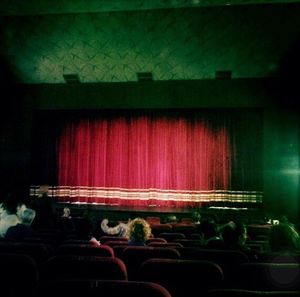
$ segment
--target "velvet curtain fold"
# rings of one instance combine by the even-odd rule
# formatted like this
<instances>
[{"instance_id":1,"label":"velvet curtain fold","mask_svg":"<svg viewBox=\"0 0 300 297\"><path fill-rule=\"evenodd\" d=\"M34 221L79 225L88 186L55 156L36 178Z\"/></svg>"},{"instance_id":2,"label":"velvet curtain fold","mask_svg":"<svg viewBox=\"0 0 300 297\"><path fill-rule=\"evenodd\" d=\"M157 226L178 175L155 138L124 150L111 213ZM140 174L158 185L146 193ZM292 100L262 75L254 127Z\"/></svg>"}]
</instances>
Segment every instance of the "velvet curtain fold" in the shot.
<instances>
[{"instance_id":1,"label":"velvet curtain fold","mask_svg":"<svg viewBox=\"0 0 300 297\"><path fill-rule=\"evenodd\" d=\"M193 110L183 112L177 111L141 112L113 112L85 113L68 116L55 116L55 124L51 129L53 137L52 151L48 148L55 170L51 174L62 200L92 202L116 205L142 206L157 205L182 207L188 205L195 205L205 198L205 194L237 190L260 190L261 183L258 179L259 173L255 172L261 165L259 161L261 137L258 114L252 112L243 117L237 112L230 112L222 110ZM252 157L253 152L258 159ZM247 150L249 155L247 160Z\"/></svg>"}]
</instances>

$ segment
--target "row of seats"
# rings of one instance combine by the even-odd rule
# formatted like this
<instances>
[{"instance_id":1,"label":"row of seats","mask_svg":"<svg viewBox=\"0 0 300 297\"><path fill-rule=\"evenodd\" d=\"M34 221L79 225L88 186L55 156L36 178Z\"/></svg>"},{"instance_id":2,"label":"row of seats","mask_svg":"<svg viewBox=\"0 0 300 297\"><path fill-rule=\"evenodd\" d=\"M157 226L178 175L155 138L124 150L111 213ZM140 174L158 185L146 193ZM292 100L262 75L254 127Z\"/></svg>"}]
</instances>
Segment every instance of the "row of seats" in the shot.
<instances>
[{"instance_id":1,"label":"row of seats","mask_svg":"<svg viewBox=\"0 0 300 297\"><path fill-rule=\"evenodd\" d=\"M197 296L205 296L209 290L229 288L238 290L283 291L300 291L300 277L299 279L300 268L299 264L250 263L246 263L239 265L232 279L226 282L226 276L222 268L217 264L211 261L197 260L167 259L152 258L143 262L138 269L138 273L135 280L129 280L131 282L147 282L159 284L163 287L174 297L179 297L188 296L198 292ZM1 267L5 272L2 277L0 283L2 289L11 293L11 297L22 293L25 287L28 295L32 294L45 286L63 281L85 280L87 282L91 280L128 281L127 267L123 261L117 258L109 257L101 257L66 255L61 255L52 257L39 266L31 257L21 254L1 254L0 255Z\"/></svg>"},{"instance_id":2,"label":"row of seats","mask_svg":"<svg viewBox=\"0 0 300 297\"><path fill-rule=\"evenodd\" d=\"M299 288L299 281L300 267L299 263L242 263L236 256L236 262L226 262L226 250L224 255L216 253L213 259L210 254L198 260L191 260L181 259L178 251L171 249L159 249L139 247L133 247L125 250L123 258L75 255L57 255L50 258L44 262L39 264L35 262L39 276L42 281L53 279L84 277L91 278L128 280L144 280L157 282L161 281L173 281L177 279L182 282L185 278L187 282L193 282L194 276L199 280L194 283L203 282L202 287L206 288L210 283L214 289L220 284L226 287L235 287L264 289L288 289ZM5 263L9 254L0 254ZM213 271L212 275L208 272ZM23 254L15 254L19 256Z\"/></svg>"}]
</instances>

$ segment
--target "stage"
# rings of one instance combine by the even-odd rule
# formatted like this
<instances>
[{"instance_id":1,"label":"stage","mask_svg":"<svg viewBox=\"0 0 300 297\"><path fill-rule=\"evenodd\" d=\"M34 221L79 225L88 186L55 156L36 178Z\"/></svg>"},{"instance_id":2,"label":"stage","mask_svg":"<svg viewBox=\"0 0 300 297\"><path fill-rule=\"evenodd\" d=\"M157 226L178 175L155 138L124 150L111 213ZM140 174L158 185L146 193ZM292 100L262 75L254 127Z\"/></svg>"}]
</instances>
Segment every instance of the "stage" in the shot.
<instances>
[{"instance_id":1,"label":"stage","mask_svg":"<svg viewBox=\"0 0 300 297\"><path fill-rule=\"evenodd\" d=\"M263 221L265 217L263 203L215 203L204 203L199 207L187 207L183 208L173 207L161 207L157 206L147 207L139 207L135 208L127 206L105 205L94 203L76 203L56 202L56 212L58 216L62 215L64 206L70 208L72 217L91 217L95 220L102 220L103 218L107 218L111 220L117 220L126 221L130 218L131 219L138 217L146 218L155 216L160 218L162 223L167 221L170 215L174 215L179 223L182 218L192 218L194 213L196 212L200 213L201 217L213 216L220 222L225 222L231 220L240 220L246 223L249 222L255 222L259 223Z\"/></svg>"}]
</instances>

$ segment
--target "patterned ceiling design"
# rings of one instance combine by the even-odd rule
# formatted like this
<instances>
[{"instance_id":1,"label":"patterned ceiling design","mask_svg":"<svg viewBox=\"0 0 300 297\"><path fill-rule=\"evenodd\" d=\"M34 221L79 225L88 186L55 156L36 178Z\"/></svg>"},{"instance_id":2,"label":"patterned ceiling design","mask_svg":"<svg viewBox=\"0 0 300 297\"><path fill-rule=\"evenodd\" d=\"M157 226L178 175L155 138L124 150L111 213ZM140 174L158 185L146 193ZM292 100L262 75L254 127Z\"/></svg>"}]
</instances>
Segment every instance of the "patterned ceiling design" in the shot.
<instances>
[{"instance_id":1,"label":"patterned ceiling design","mask_svg":"<svg viewBox=\"0 0 300 297\"><path fill-rule=\"evenodd\" d=\"M171 80L210 79L215 78L215 72L219 70L232 70L232 78L264 77L275 71L282 58L300 35L300 6L295 4L287 5L270 5L217 6L211 7L193 7L170 9L156 9L117 11L117 6L109 11L87 13L43 14L15 16L2 16L0 29L1 55L19 81L25 83L65 83L63 74L77 74L82 83L115 82L124 82L137 81L137 72L153 72L153 80ZM146 5L150 1L133 1L141 6ZM176 4L198 2L194 1L173 1ZM113 1L97 1L106 6ZM197 1L211 4L217 1ZM153 1L158 4L172 1ZM116 1L120 8L122 1ZM59 1L64 4L69 1Z\"/></svg>"}]
</instances>

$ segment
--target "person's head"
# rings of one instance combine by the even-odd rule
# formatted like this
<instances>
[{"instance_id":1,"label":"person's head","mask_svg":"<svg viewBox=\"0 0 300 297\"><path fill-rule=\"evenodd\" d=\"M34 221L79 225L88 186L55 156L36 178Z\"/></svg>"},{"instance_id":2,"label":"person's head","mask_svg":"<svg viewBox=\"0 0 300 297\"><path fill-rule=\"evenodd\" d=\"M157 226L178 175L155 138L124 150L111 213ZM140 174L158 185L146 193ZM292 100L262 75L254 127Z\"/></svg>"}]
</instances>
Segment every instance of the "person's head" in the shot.
<instances>
[{"instance_id":1,"label":"person's head","mask_svg":"<svg viewBox=\"0 0 300 297\"><path fill-rule=\"evenodd\" d=\"M217 227L217 225L213 222L207 219L203 219L205 220L202 220L199 226L199 232L203 237L204 239L208 239L213 237L218 236Z\"/></svg>"},{"instance_id":2,"label":"person's head","mask_svg":"<svg viewBox=\"0 0 300 297\"><path fill-rule=\"evenodd\" d=\"M222 233L222 237L225 244L229 246L240 246L244 245L247 239L247 231L246 227L243 223L235 222L231 222L231 224L228 224L223 228Z\"/></svg>"},{"instance_id":3,"label":"person's head","mask_svg":"<svg viewBox=\"0 0 300 297\"><path fill-rule=\"evenodd\" d=\"M137 218L129 222L128 227L127 235L129 239L130 240L136 242L145 242L151 235L151 228L149 224L146 220L139 218Z\"/></svg>"},{"instance_id":4,"label":"person's head","mask_svg":"<svg viewBox=\"0 0 300 297\"><path fill-rule=\"evenodd\" d=\"M43 196L48 195L49 190L49 186L46 184L44 184L40 186L38 190L38 194L39 196Z\"/></svg>"},{"instance_id":5,"label":"person's head","mask_svg":"<svg viewBox=\"0 0 300 297\"><path fill-rule=\"evenodd\" d=\"M19 203L17 206L16 210L16 214L19 219L21 220L22 213L23 213L26 208L27 210L27 208L25 204L26 203Z\"/></svg>"},{"instance_id":6,"label":"person's head","mask_svg":"<svg viewBox=\"0 0 300 297\"><path fill-rule=\"evenodd\" d=\"M34 219L36 214L35 210L27 208L21 213L21 215L20 219L22 224L30 226L32 223Z\"/></svg>"},{"instance_id":7,"label":"person's head","mask_svg":"<svg viewBox=\"0 0 300 297\"><path fill-rule=\"evenodd\" d=\"M61 216L69 218L70 216L70 212L71 214L70 208L66 207L63 209L63 215Z\"/></svg>"},{"instance_id":8,"label":"person's head","mask_svg":"<svg viewBox=\"0 0 300 297\"><path fill-rule=\"evenodd\" d=\"M196 211L193 211L192 214L192 218L194 222L200 222L201 218L201 216L200 212Z\"/></svg>"},{"instance_id":9,"label":"person's head","mask_svg":"<svg viewBox=\"0 0 300 297\"><path fill-rule=\"evenodd\" d=\"M167 223L176 223L177 222L177 218L176 215L172 214L171 214L167 216Z\"/></svg>"},{"instance_id":10,"label":"person's head","mask_svg":"<svg viewBox=\"0 0 300 297\"><path fill-rule=\"evenodd\" d=\"M272 226L269 233L269 237L268 240L270 249L274 252L289 251L295 251L300 250L300 237L298 233L295 229L294 227L289 224L285 223L280 223L280 224Z\"/></svg>"}]
</instances>

